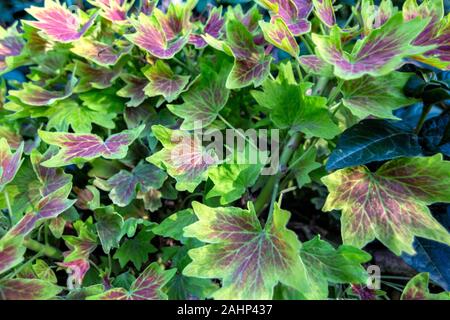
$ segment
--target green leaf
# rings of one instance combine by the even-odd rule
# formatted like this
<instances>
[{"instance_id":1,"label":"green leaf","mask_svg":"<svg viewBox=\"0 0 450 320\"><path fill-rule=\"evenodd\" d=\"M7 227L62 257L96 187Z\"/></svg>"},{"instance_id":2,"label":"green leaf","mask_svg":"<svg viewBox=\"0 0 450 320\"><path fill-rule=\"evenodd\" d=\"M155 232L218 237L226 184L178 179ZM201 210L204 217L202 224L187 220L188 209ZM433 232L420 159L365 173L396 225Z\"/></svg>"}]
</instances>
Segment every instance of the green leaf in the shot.
<instances>
[{"instance_id":1,"label":"green leaf","mask_svg":"<svg viewBox=\"0 0 450 320\"><path fill-rule=\"evenodd\" d=\"M114 259L118 259L121 267L124 268L130 260L139 271L142 265L148 260L148 255L157 251L157 250L150 242L154 235L150 230L144 229L139 232L137 236L133 239L126 240L119 248L114 255Z\"/></svg>"},{"instance_id":2,"label":"green leaf","mask_svg":"<svg viewBox=\"0 0 450 320\"><path fill-rule=\"evenodd\" d=\"M214 187L210 190L206 196L206 198L210 198L220 196L220 204L225 205L239 199L245 192L248 188L254 185L260 174L263 167L263 165L257 164L250 164L226 163L209 170L208 177L214 182Z\"/></svg>"},{"instance_id":3,"label":"green leaf","mask_svg":"<svg viewBox=\"0 0 450 320\"><path fill-rule=\"evenodd\" d=\"M183 235L183 228L197 221L197 217L193 213L192 209L186 209L177 212L164 219L160 224L153 229L153 233L157 235L174 239L183 242L186 240Z\"/></svg>"},{"instance_id":4,"label":"green leaf","mask_svg":"<svg viewBox=\"0 0 450 320\"><path fill-rule=\"evenodd\" d=\"M429 273L420 273L410 280L405 287L401 296L401 300L450 300L450 292L443 292L436 294L430 293L428 288L429 282Z\"/></svg>"},{"instance_id":5,"label":"green leaf","mask_svg":"<svg viewBox=\"0 0 450 320\"><path fill-rule=\"evenodd\" d=\"M123 226L123 218L118 214L114 211L112 206L107 207L99 208L95 210L96 227L98 235L105 253L109 253L112 248L118 248L121 235L121 231Z\"/></svg>"},{"instance_id":6,"label":"green leaf","mask_svg":"<svg viewBox=\"0 0 450 320\"><path fill-rule=\"evenodd\" d=\"M298 85L290 83L286 80L279 77L275 80L268 80L263 83L263 91L252 91L252 95L261 106L268 109L272 122L280 129L289 129L293 132L302 132L308 135L329 139L337 135L340 131L338 127L332 120L327 107L327 99L323 97L307 95L306 91L310 89L313 84L305 82Z\"/></svg>"},{"instance_id":7,"label":"green leaf","mask_svg":"<svg viewBox=\"0 0 450 320\"><path fill-rule=\"evenodd\" d=\"M49 129L53 128L59 131L68 131L69 127L73 129L74 132L79 133L90 133L92 130L92 123L108 129L114 129L115 125L114 120L117 114L113 113L108 113L96 111L88 108L84 105L80 105L74 101L64 101L58 103L47 110L46 114L49 119L46 127Z\"/></svg>"},{"instance_id":8,"label":"green leaf","mask_svg":"<svg viewBox=\"0 0 450 320\"><path fill-rule=\"evenodd\" d=\"M224 64L217 73L211 66L203 66L200 76L196 79L187 92L182 95L184 103L180 105L167 105L170 111L184 120L180 128L186 130L200 129L209 125L216 119L219 113L224 107L228 100L230 90L226 89L226 79L229 72L228 65Z\"/></svg>"},{"instance_id":9,"label":"green leaf","mask_svg":"<svg viewBox=\"0 0 450 320\"><path fill-rule=\"evenodd\" d=\"M202 247L189 250L189 255L193 260L183 271L183 275L202 278L218 278L222 280L222 287L212 295L216 299L271 299L275 285L280 282L296 289L308 296L315 296L309 285L305 267L299 256L300 244L295 233L285 228L291 214L287 211L282 210L276 203L272 221L266 224L263 229L250 202L248 210L232 207L211 208L197 202L193 202L194 211L199 221L185 228L185 237L194 237L208 244Z\"/></svg>"},{"instance_id":10,"label":"green leaf","mask_svg":"<svg viewBox=\"0 0 450 320\"><path fill-rule=\"evenodd\" d=\"M414 255L413 241L416 236L450 244L450 235L447 231L431 214L427 206L436 202L450 202L450 161L442 161L442 155L438 154L431 157L400 158L387 162L375 172L371 172L364 166L358 166L339 170L321 179L330 192L323 208L323 211L342 210L341 223L341 232L344 243L360 248L376 238L398 256L403 252Z\"/></svg>"},{"instance_id":11,"label":"green leaf","mask_svg":"<svg viewBox=\"0 0 450 320\"><path fill-rule=\"evenodd\" d=\"M310 173L315 170L321 167L322 165L316 161L317 151L314 147L307 150L299 147L292 157L291 161L289 162L289 166L292 166L291 171L294 175L296 179L298 187L300 188L307 184L311 182Z\"/></svg>"},{"instance_id":12,"label":"green leaf","mask_svg":"<svg viewBox=\"0 0 450 320\"><path fill-rule=\"evenodd\" d=\"M31 266L34 272L39 279L47 281L51 283L56 284L57 280L56 276L54 272L48 265L45 261L41 259L37 259L35 263Z\"/></svg>"},{"instance_id":13,"label":"green leaf","mask_svg":"<svg viewBox=\"0 0 450 320\"><path fill-rule=\"evenodd\" d=\"M411 75L410 73L393 72L389 74L381 77L365 76L355 80L345 81L342 88L343 98L342 102L354 115L361 119L371 115L387 119L399 119L392 114L393 110L415 103L417 100L404 96L403 89Z\"/></svg>"},{"instance_id":14,"label":"green leaf","mask_svg":"<svg viewBox=\"0 0 450 320\"><path fill-rule=\"evenodd\" d=\"M300 250L300 256L306 268L308 276L316 291L325 299L328 297L328 283L366 283L367 277L367 273L365 269L361 264L369 261L372 257L365 252L352 246L343 245L336 249L327 242L320 239L320 236L316 236L315 238L303 244Z\"/></svg>"}]
</instances>

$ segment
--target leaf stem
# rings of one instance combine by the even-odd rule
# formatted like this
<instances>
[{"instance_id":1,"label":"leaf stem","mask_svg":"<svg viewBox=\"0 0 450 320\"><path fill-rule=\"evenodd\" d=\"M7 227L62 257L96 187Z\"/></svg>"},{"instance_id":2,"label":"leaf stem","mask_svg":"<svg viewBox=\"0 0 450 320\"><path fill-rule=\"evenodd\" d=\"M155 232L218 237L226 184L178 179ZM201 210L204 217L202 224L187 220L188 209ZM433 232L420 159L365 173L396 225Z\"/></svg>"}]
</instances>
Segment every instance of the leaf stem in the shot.
<instances>
[{"instance_id":1,"label":"leaf stem","mask_svg":"<svg viewBox=\"0 0 450 320\"><path fill-rule=\"evenodd\" d=\"M276 200L276 197L278 192L280 180L286 172L286 168L289 161L294 152L297 150L302 134L298 132L291 136L289 140L285 146L282 153L280 157L280 161L278 171L275 175L271 176L262 190L255 202L255 210L258 216L265 207L270 197L272 201L270 205L271 209L269 213L268 223L272 217L273 204Z\"/></svg>"},{"instance_id":2,"label":"leaf stem","mask_svg":"<svg viewBox=\"0 0 450 320\"><path fill-rule=\"evenodd\" d=\"M303 81L303 77L300 67L300 58L298 57L296 57L296 61L297 63L295 65L296 69L299 79L299 81Z\"/></svg>"},{"instance_id":3,"label":"leaf stem","mask_svg":"<svg viewBox=\"0 0 450 320\"><path fill-rule=\"evenodd\" d=\"M425 104L423 108L422 113L420 117L417 125L415 131L416 134L419 134L426 120L428 114L431 110L432 106L431 104Z\"/></svg>"},{"instance_id":4,"label":"leaf stem","mask_svg":"<svg viewBox=\"0 0 450 320\"><path fill-rule=\"evenodd\" d=\"M338 77L338 81L336 87L334 87L327 101L328 105L329 104L334 101L339 94L343 85L344 82L345 81L339 78Z\"/></svg>"},{"instance_id":5,"label":"leaf stem","mask_svg":"<svg viewBox=\"0 0 450 320\"><path fill-rule=\"evenodd\" d=\"M44 255L48 257L57 260L64 258L60 250L56 248L49 245L44 245L32 239L27 238L29 239L24 239L23 243L25 247L31 250L36 252L40 252Z\"/></svg>"},{"instance_id":6,"label":"leaf stem","mask_svg":"<svg viewBox=\"0 0 450 320\"><path fill-rule=\"evenodd\" d=\"M3 192L5 199L7 205L9 218L10 220L10 224L12 224L13 214L11 205L8 192L7 193L6 187Z\"/></svg>"},{"instance_id":7,"label":"leaf stem","mask_svg":"<svg viewBox=\"0 0 450 320\"><path fill-rule=\"evenodd\" d=\"M253 148L258 149L258 148L254 143L254 142L248 139L241 131L237 129L222 116L223 115L218 114L218 118L226 125L231 129L232 129L242 138L250 144Z\"/></svg>"},{"instance_id":8,"label":"leaf stem","mask_svg":"<svg viewBox=\"0 0 450 320\"><path fill-rule=\"evenodd\" d=\"M301 40L305 45L309 53L310 54L314 54L314 51L309 43L303 35L300 35L300 38Z\"/></svg>"},{"instance_id":9,"label":"leaf stem","mask_svg":"<svg viewBox=\"0 0 450 320\"><path fill-rule=\"evenodd\" d=\"M7 277L11 279L13 278L21 272L24 268L32 263L37 259L44 255L42 251L40 251L29 259L24 263L14 270L14 272L10 273Z\"/></svg>"}]
</instances>

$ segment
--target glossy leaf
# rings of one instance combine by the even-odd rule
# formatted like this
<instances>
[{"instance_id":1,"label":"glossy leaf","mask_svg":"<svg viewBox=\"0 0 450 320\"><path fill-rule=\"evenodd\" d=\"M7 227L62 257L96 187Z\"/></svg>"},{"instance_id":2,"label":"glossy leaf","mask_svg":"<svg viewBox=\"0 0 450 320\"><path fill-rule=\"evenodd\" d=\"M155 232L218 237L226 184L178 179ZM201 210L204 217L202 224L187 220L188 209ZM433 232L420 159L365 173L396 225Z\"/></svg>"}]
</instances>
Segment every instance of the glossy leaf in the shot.
<instances>
[{"instance_id":1,"label":"glossy leaf","mask_svg":"<svg viewBox=\"0 0 450 320\"><path fill-rule=\"evenodd\" d=\"M323 208L323 211L342 210L341 223L341 232L344 243L356 246L360 248L376 238L397 255L403 252L414 255L413 241L416 236L450 244L450 235L444 227L431 215L427 205L437 202L450 202L448 186L450 162L441 160L443 156L439 154L431 157L401 158L387 162L375 172L370 172L366 167L361 166L338 170L322 179L330 193Z\"/></svg>"},{"instance_id":2,"label":"glossy leaf","mask_svg":"<svg viewBox=\"0 0 450 320\"><path fill-rule=\"evenodd\" d=\"M343 132L339 139L335 149L331 153L326 166L328 170L334 170L368 163L372 162L392 159L407 156L416 156L421 155L422 151L418 141L417 135L409 128L396 125L395 122L389 122L385 120L371 119L361 121L361 122Z\"/></svg>"},{"instance_id":3,"label":"glossy leaf","mask_svg":"<svg viewBox=\"0 0 450 320\"><path fill-rule=\"evenodd\" d=\"M130 260L139 271L142 265L148 260L148 254L158 251L149 241L154 237L153 233L145 229L140 231L137 236L133 239L129 239L124 242L119 248L114 255L114 259L118 259L121 267L125 267Z\"/></svg>"}]
</instances>

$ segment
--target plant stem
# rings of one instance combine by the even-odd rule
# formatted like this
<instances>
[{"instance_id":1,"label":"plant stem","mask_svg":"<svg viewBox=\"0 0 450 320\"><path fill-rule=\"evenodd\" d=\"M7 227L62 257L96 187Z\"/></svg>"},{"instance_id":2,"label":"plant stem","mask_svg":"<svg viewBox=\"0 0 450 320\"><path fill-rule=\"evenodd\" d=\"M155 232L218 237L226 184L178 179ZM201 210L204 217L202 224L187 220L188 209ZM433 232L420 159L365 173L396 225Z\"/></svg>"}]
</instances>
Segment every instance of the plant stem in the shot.
<instances>
[{"instance_id":1,"label":"plant stem","mask_svg":"<svg viewBox=\"0 0 450 320\"><path fill-rule=\"evenodd\" d=\"M237 129L222 116L219 114L218 113L218 118L223 122L231 129L232 129L241 137L250 144L253 148L258 149L258 148L254 143L254 142L248 139L241 131Z\"/></svg>"},{"instance_id":2,"label":"plant stem","mask_svg":"<svg viewBox=\"0 0 450 320\"><path fill-rule=\"evenodd\" d=\"M297 150L302 134L298 132L291 136L291 137L284 148L282 153L280 157L280 161L278 170L277 174L270 177L267 183L263 188L256 201L255 202L255 212L259 215L265 207L270 197L272 198L271 207L273 210L273 202L275 202L278 191L279 185L280 180L286 172L286 168L289 161L294 152ZM267 221L269 222L272 216L272 210L269 213L269 217Z\"/></svg>"},{"instance_id":3,"label":"plant stem","mask_svg":"<svg viewBox=\"0 0 450 320\"><path fill-rule=\"evenodd\" d=\"M415 130L416 135L417 134L419 134L426 119L426 118L432 107L432 105L430 105L426 104L428 105L424 105L422 112L422 113L419 120Z\"/></svg>"},{"instance_id":4,"label":"plant stem","mask_svg":"<svg viewBox=\"0 0 450 320\"><path fill-rule=\"evenodd\" d=\"M343 80L339 78L336 86L332 91L327 101L328 104L334 101L339 94L343 85L344 81Z\"/></svg>"},{"instance_id":5,"label":"plant stem","mask_svg":"<svg viewBox=\"0 0 450 320\"><path fill-rule=\"evenodd\" d=\"M13 213L11 207L11 205L8 192L7 193L6 187L3 192L7 206L8 210L9 220L10 218L10 223L12 223Z\"/></svg>"},{"instance_id":6,"label":"plant stem","mask_svg":"<svg viewBox=\"0 0 450 320\"><path fill-rule=\"evenodd\" d=\"M301 58L297 57L296 58L297 63L295 65L297 73L298 73L299 81L303 81L303 77L302 73L300 69L300 59Z\"/></svg>"},{"instance_id":7,"label":"plant stem","mask_svg":"<svg viewBox=\"0 0 450 320\"><path fill-rule=\"evenodd\" d=\"M313 54L314 52L310 44L309 43L303 35L300 35L301 42L302 41L305 45L306 47L309 52L309 54Z\"/></svg>"},{"instance_id":8,"label":"plant stem","mask_svg":"<svg viewBox=\"0 0 450 320\"><path fill-rule=\"evenodd\" d=\"M42 255L44 255L48 257L57 260L64 258L60 250L49 245L44 245L32 239L27 238L29 239L24 239L23 243L25 247L33 251L42 253Z\"/></svg>"}]
</instances>

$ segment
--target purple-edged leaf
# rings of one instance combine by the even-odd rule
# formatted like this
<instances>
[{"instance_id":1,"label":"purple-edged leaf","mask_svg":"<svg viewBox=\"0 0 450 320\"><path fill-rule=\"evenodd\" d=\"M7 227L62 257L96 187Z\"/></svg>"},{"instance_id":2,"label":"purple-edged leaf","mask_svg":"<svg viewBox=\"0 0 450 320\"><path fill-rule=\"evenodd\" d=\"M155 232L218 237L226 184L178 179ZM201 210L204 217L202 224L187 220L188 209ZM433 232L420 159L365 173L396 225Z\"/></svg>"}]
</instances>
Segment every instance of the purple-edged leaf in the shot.
<instances>
[{"instance_id":1,"label":"purple-edged leaf","mask_svg":"<svg viewBox=\"0 0 450 320\"><path fill-rule=\"evenodd\" d=\"M13 180L16 174L22 163L22 156L24 145L22 142L19 147L14 154L11 151L9 144L5 138L0 138L0 193L6 185Z\"/></svg>"},{"instance_id":2,"label":"purple-edged leaf","mask_svg":"<svg viewBox=\"0 0 450 320\"><path fill-rule=\"evenodd\" d=\"M129 53L132 48L132 45L122 45L121 43L107 44L98 41L82 38L74 43L74 45L71 49L71 51L79 56L96 63L101 66L108 66L115 65L122 56Z\"/></svg>"},{"instance_id":3,"label":"purple-edged leaf","mask_svg":"<svg viewBox=\"0 0 450 320\"><path fill-rule=\"evenodd\" d=\"M304 56L300 56L299 61L303 68L309 73L322 76L331 77L333 73L333 69L332 66L325 62L321 59L315 55L302 55Z\"/></svg>"},{"instance_id":4,"label":"purple-edged leaf","mask_svg":"<svg viewBox=\"0 0 450 320\"><path fill-rule=\"evenodd\" d=\"M129 2L128 0L88 0L88 2L97 7L100 8L100 15L106 19L116 23L121 22L125 22L127 19L127 13L132 4L133 1Z\"/></svg>"},{"instance_id":5,"label":"purple-edged leaf","mask_svg":"<svg viewBox=\"0 0 450 320\"><path fill-rule=\"evenodd\" d=\"M76 61L76 69L75 71L77 76L80 80L75 89L77 93L88 91L93 88L98 89L103 89L111 87L116 79L120 76L121 69L120 65L111 69L103 67L95 67L77 60Z\"/></svg>"},{"instance_id":6,"label":"purple-edged leaf","mask_svg":"<svg viewBox=\"0 0 450 320\"><path fill-rule=\"evenodd\" d=\"M79 39L91 26L96 18L96 13L83 25L82 24L80 16L71 12L68 8L66 4L62 4L57 0L45 0L44 7L32 7L24 10L39 21L24 21L28 24L40 30L49 38L59 42L68 43Z\"/></svg>"},{"instance_id":7,"label":"purple-edged leaf","mask_svg":"<svg viewBox=\"0 0 450 320\"><path fill-rule=\"evenodd\" d=\"M81 284L85 275L90 268L89 259L90 254L96 249L98 237L97 237L95 228L92 222L92 216L85 222L79 220L74 223L74 227L77 232L78 236L63 236L65 243L70 249L70 250L64 253L65 257L63 262L57 264L67 269L67 272L72 276L75 283Z\"/></svg>"},{"instance_id":8,"label":"purple-edged leaf","mask_svg":"<svg viewBox=\"0 0 450 320\"><path fill-rule=\"evenodd\" d=\"M23 256L26 250L26 248L22 245L23 239L22 237L15 237L11 239L0 239L0 274L4 273L17 265L23 261Z\"/></svg>"},{"instance_id":9,"label":"purple-edged leaf","mask_svg":"<svg viewBox=\"0 0 450 320\"><path fill-rule=\"evenodd\" d=\"M3 300L47 300L53 298L60 292L61 292L62 288L55 285L50 282L42 280L34 279L4 279L0 281L0 297Z\"/></svg>"},{"instance_id":10,"label":"purple-edged leaf","mask_svg":"<svg viewBox=\"0 0 450 320\"><path fill-rule=\"evenodd\" d=\"M287 25L292 34L296 36L309 32L311 28L311 24L308 20L308 16L309 16L312 10L312 4L311 0L259 0L258 2L269 10L270 10L272 18L281 18Z\"/></svg>"},{"instance_id":11,"label":"purple-edged leaf","mask_svg":"<svg viewBox=\"0 0 450 320\"><path fill-rule=\"evenodd\" d=\"M72 181L72 176L65 173L63 169L59 168L49 168L41 165L43 162L48 160L52 157L57 153L55 149L50 148L43 154L45 155L40 154L38 150L34 149L30 156L31 162L33 166L33 169L42 185L40 189L40 194L44 197L52 193L68 184Z\"/></svg>"},{"instance_id":12,"label":"purple-edged leaf","mask_svg":"<svg viewBox=\"0 0 450 320\"><path fill-rule=\"evenodd\" d=\"M60 267L65 268L73 281L77 286L78 287L80 287L84 278L90 267L90 262L86 259L75 259L77 260L72 260L68 262L63 262L57 263Z\"/></svg>"},{"instance_id":13,"label":"purple-edged leaf","mask_svg":"<svg viewBox=\"0 0 450 320\"><path fill-rule=\"evenodd\" d=\"M174 101L183 90L189 82L189 76L184 76L175 74L171 69L169 65L160 60L155 63L156 64L145 70L144 75L148 78L150 82L145 86L144 91L147 96L152 97L156 96L161 95L169 102Z\"/></svg>"},{"instance_id":14,"label":"purple-edged leaf","mask_svg":"<svg viewBox=\"0 0 450 320\"><path fill-rule=\"evenodd\" d=\"M162 24L155 15L149 16L142 14L140 14L137 20L132 21L137 33L126 35L127 39L144 50L147 51L154 56L161 59L170 59L183 48L189 39L189 33L181 34L175 34L170 30L164 30Z\"/></svg>"},{"instance_id":15,"label":"purple-edged leaf","mask_svg":"<svg viewBox=\"0 0 450 320\"><path fill-rule=\"evenodd\" d=\"M232 207L225 207L211 208L197 202L192 202L193 208L199 221L189 226L184 228L184 237L195 237L208 245L188 251L192 261L183 271L183 275L202 278L218 278L222 280L222 287L212 295L216 299L272 299L274 287L280 282L301 292L306 296L313 298L315 294L309 288L305 267L299 255L301 245L294 232L285 227L291 215L288 211L280 209L276 203L273 214L273 220L269 221L263 229L250 202L248 210Z\"/></svg>"},{"instance_id":16,"label":"purple-edged leaf","mask_svg":"<svg viewBox=\"0 0 450 320\"><path fill-rule=\"evenodd\" d=\"M283 20L280 18L278 18L268 23L261 20L259 24L263 32L264 37L268 42L288 53L295 58L299 55L300 49L294 37Z\"/></svg>"},{"instance_id":17,"label":"purple-edged leaf","mask_svg":"<svg viewBox=\"0 0 450 320\"><path fill-rule=\"evenodd\" d=\"M109 137L104 141L98 136L91 134L79 134L55 132L50 132L39 130L39 135L43 141L51 145L55 145L61 148L57 154L48 160L44 161L41 165L48 167L56 167L63 166L74 163L82 163L101 156L107 159L121 159L125 157L127 153L129 145L137 138L146 126L142 125L134 129L122 131Z\"/></svg>"},{"instance_id":18,"label":"purple-edged leaf","mask_svg":"<svg viewBox=\"0 0 450 320\"><path fill-rule=\"evenodd\" d=\"M144 93L144 88L148 85L149 81L142 77L137 76L130 74L124 74L120 77L127 85L120 90L116 92L118 96L126 98L130 98L130 100L125 104L129 107L138 107L146 98L145 91Z\"/></svg>"},{"instance_id":19,"label":"purple-edged leaf","mask_svg":"<svg viewBox=\"0 0 450 320\"><path fill-rule=\"evenodd\" d=\"M223 32L224 23L225 19L222 16L222 7L214 7L210 12L206 24L202 27L200 31L193 32L190 36L189 43L193 44L197 49L203 48L207 45L206 41L201 36L207 34L214 38L219 39Z\"/></svg>"},{"instance_id":20,"label":"purple-edged leaf","mask_svg":"<svg viewBox=\"0 0 450 320\"><path fill-rule=\"evenodd\" d=\"M436 294L430 293L428 288L429 282L429 274L425 272L417 275L408 282L403 291L401 296L401 300L450 300L450 292L443 292Z\"/></svg>"},{"instance_id":21,"label":"purple-edged leaf","mask_svg":"<svg viewBox=\"0 0 450 320\"><path fill-rule=\"evenodd\" d=\"M379 76L384 75L400 67L404 62L404 58L422 53L430 48L413 46L412 42L425 27L428 21L424 20L416 19L404 22L401 14L396 14L380 28L373 31L363 39L356 42L351 53L348 53L342 50L341 36L339 27L335 26L331 29L330 35L323 35L313 34L312 38L316 46L316 53L325 61L334 66L334 74L339 77L347 80L358 78L366 74L374 76Z\"/></svg>"},{"instance_id":22,"label":"purple-edged leaf","mask_svg":"<svg viewBox=\"0 0 450 320\"><path fill-rule=\"evenodd\" d=\"M19 236L27 236L36 226L36 225L42 221L54 218L71 207L76 201L67 199L72 187L71 182L63 187L46 196L39 201L36 207L33 211L28 213L15 225L9 230L5 236L7 238Z\"/></svg>"},{"instance_id":23,"label":"purple-edged leaf","mask_svg":"<svg viewBox=\"0 0 450 320\"><path fill-rule=\"evenodd\" d=\"M78 80L75 76L71 76L70 80L67 83L63 91L53 91L45 89L41 86L31 82L27 82L23 83L23 88L20 90L10 90L9 93L10 95L19 99L23 103L33 106L47 106L52 104L58 101L63 100L71 96L73 92L74 88L78 82Z\"/></svg>"},{"instance_id":24,"label":"purple-edged leaf","mask_svg":"<svg viewBox=\"0 0 450 320\"><path fill-rule=\"evenodd\" d=\"M226 28L227 42L220 41L208 35L202 36L208 44L216 49L223 51L227 54L233 56L235 59L233 67L228 77L226 85L228 89L236 89L245 87L252 84L256 87L260 85L267 77L270 71L271 56L266 55L262 46L257 46L254 42L254 38L244 24L236 19L228 21Z\"/></svg>"},{"instance_id":25,"label":"purple-edged leaf","mask_svg":"<svg viewBox=\"0 0 450 320\"><path fill-rule=\"evenodd\" d=\"M404 3L402 12L405 20L410 20L418 17L422 19L430 19L426 27L417 37L412 44L419 46L434 46L434 48L421 55L414 56L413 59L426 64L442 69L450 70L450 52L449 48L450 44L450 15L444 16L444 8L443 1L437 1L425 0L419 6L415 0L409 0Z\"/></svg>"},{"instance_id":26,"label":"purple-edged leaf","mask_svg":"<svg viewBox=\"0 0 450 320\"><path fill-rule=\"evenodd\" d=\"M210 166L214 165L218 160L204 149L200 140L196 137L185 131L168 129L160 125L152 126L152 131L156 138L160 141L163 146L162 150L150 156L146 160L161 168L166 169L168 174L177 180L176 188L180 191L186 190L192 192L203 181L207 179L207 172Z\"/></svg>"},{"instance_id":27,"label":"purple-edged leaf","mask_svg":"<svg viewBox=\"0 0 450 320\"><path fill-rule=\"evenodd\" d=\"M95 219L96 221L95 226L104 252L108 254L112 248L118 248L120 240L122 236L123 221L123 217L121 215L114 211L115 210L113 206L109 206L105 207L101 207L95 210Z\"/></svg>"},{"instance_id":28,"label":"purple-edged leaf","mask_svg":"<svg viewBox=\"0 0 450 320\"><path fill-rule=\"evenodd\" d=\"M219 113L228 101L229 91L226 87L226 82L229 71L229 66L225 65L217 72L210 66L204 66L199 77L189 86L189 90L181 96L184 102L182 105L166 105L170 111L184 120L180 128L186 130L200 129L209 125L215 120Z\"/></svg>"},{"instance_id":29,"label":"purple-edged leaf","mask_svg":"<svg viewBox=\"0 0 450 320\"><path fill-rule=\"evenodd\" d=\"M132 284L129 290L126 290L122 288L115 288L98 295L88 297L89 300L167 300L167 295L163 293L162 288L176 273L176 269L164 270L162 268L158 263L154 262L148 266Z\"/></svg>"},{"instance_id":30,"label":"purple-edged leaf","mask_svg":"<svg viewBox=\"0 0 450 320\"><path fill-rule=\"evenodd\" d=\"M336 24L336 20L332 0L312 0L314 8L314 11L316 15L320 20L320 21L328 27L332 27Z\"/></svg>"},{"instance_id":31,"label":"purple-edged leaf","mask_svg":"<svg viewBox=\"0 0 450 320\"><path fill-rule=\"evenodd\" d=\"M431 157L401 158L389 161L383 165L375 172L371 172L364 166L358 166L339 170L321 179L330 191L323 209L325 211L342 210L341 221L341 232L344 243L360 248L376 238L398 256L403 252L414 255L413 241L415 236L430 239L450 245L450 234L431 214L427 206L436 202L450 202L450 161L443 161L441 153Z\"/></svg>"},{"instance_id":32,"label":"purple-edged leaf","mask_svg":"<svg viewBox=\"0 0 450 320\"><path fill-rule=\"evenodd\" d=\"M24 46L24 42L21 35L17 29L17 25L15 24L7 29L3 29L0 25L0 72L7 69L8 65L7 58L10 57L14 57L20 55Z\"/></svg>"},{"instance_id":33,"label":"purple-edged leaf","mask_svg":"<svg viewBox=\"0 0 450 320\"><path fill-rule=\"evenodd\" d=\"M343 95L342 102L354 115L361 119L363 119L370 115L386 119L399 119L391 113L395 110L405 106L414 104L417 100L405 96L403 90L412 74L403 72L392 72L386 75L378 77L364 76L358 79L344 82L341 91Z\"/></svg>"},{"instance_id":34,"label":"purple-edged leaf","mask_svg":"<svg viewBox=\"0 0 450 320\"><path fill-rule=\"evenodd\" d=\"M111 189L109 196L113 203L122 207L127 206L136 196L136 188L139 186L141 192L147 192L153 189L157 189L161 188L167 176L161 169L153 165L143 162L141 162L131 171L122 170L107 180L107 183Z\"/></svg>"},{"instance_id":35,"label":"purple-edged leaf","mask_svg":"<svg viewBox=\"0 0 450 320\"><path fill-rule=\"evenodd\" d=\"M374 29L380 28L384 24L388 21L395 11L391 0L382 0L379 5L375 5L373 0L363 0L361 6L361 17L363 22L364 30L364 34L367 35Z\"/></svg>"}]
</instances>

